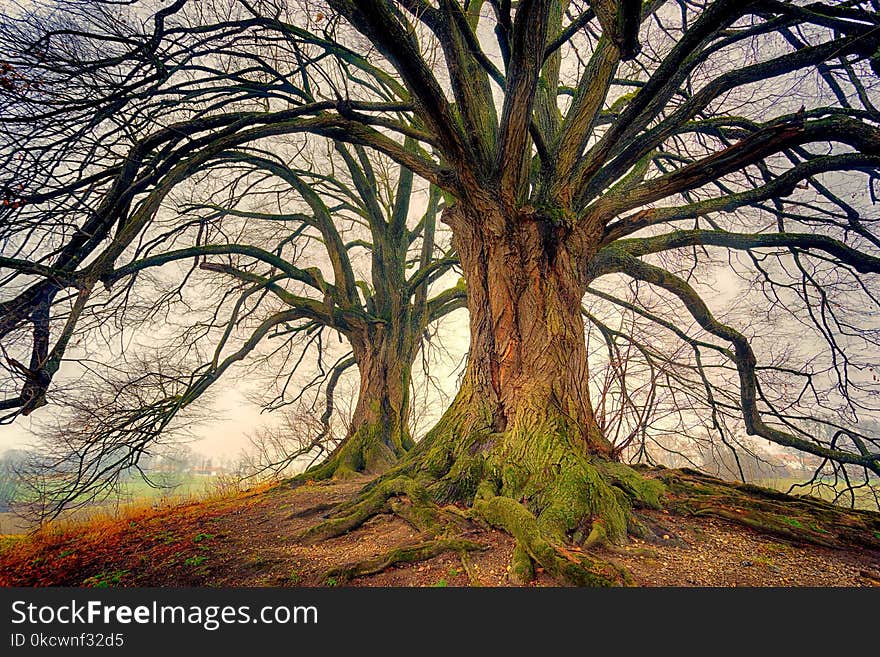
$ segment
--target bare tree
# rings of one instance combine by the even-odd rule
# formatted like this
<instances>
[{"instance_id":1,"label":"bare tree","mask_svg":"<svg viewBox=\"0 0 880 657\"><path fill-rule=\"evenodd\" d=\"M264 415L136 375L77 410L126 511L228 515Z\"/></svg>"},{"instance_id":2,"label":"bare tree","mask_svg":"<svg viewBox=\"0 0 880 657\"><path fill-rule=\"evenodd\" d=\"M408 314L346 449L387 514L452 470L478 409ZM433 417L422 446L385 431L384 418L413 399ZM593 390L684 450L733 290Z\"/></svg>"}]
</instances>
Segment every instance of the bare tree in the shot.
<instances>
[{"instance_id":1,"label":"bare tree","mask_svg":"<svg viewBox=\"0 0 880 657\"><path fill-rule=\"evenodd\" d=\"M178 413L192 404L223 374L250 355L278 369L281 393L266 406L278 409L317 385L325 395L322 428L304 448L327 461L307 473L307 478L385 469L413 445L408 426L411 368L431 324L464 304L464 289L456 286L433 296L428 290L458 262L436 238L440 192L415 181L412 172L359 146L332 145L322 156L320 144L281 139L275 128L238 134L240 114L215 122L182 103L162 113L164 102L149 88L145 105L124 93L111 121L126 127L109 130L100 108L107 99L85 79L84 91L96 94L82 110L74 101L15 96L9 103L14 112L33 102L45 111L11 118L9 132L31 132L55 115L55 104L69 121L83 113L94 134L62 134L52 148L93 141L125 151L123 166L87 155L80 164L101 171L83 183L81 170L69 173L74 182L44 196L9 203L8 242L19 250L0 263L12 272L6 279L5 331L10 379L20 381L20 393L5 400L11 419L45 404L48 387L62 360L83 360L67 350L114 323L119 332L145 321L182 304L194 319L164 346L166 358L196 364L173 380L180 385L172 391L158 385L165 377L132 358L120 377L101 380L112 396L118 387L144 389L140 410L105 404L108 418L99 425L83 421L72 433L87 447L88 459L70 443L68 431L54 431L56 450L43 467L70 474L63 487L54 482L54 513L75 501L86 502L137 463L147 446L168 432ZM69 77L94 69L106 72L116 64L138 66L137 49L111 62L89 59L90 47L116 33L122 43L155 36L185 3L176 3L153 17L154 36L139 35L125 20L111 20L118 8L110 4L88 19L109 32L99 34L62 29L20 33L18 57L32 56L31 50L57 43ZM331 455L330 420L338 378L355 365L362 383L348 433ZM309 350L317 354L318 374L296 393L290 380ZM137 139L138 121L173 120L192 111L197 116ZM327 366L325 348L333 335L343 337L351 350ZM198 153L193 161L174 149L153 151L166 138ZM63 167L64 155L51 151L47 168ZM42 49L37 61L48 69L59 64ZM27 346L31 352L29 367L11 353ZM163 179L151 177L164 166L175 172ZM80 464L73 470L58 465L71 457ZM64 399L68 405L96 403L89 394L84 401ZM110 208L107 199L115 194L127 198ZM55 241L71 256L59 261ZM424 203L410 212L414 192ZM202 132L204 150L190 139ZM221 65L213 43L206 51ZM51 348L53 326L62 328ZM265 110L250 113L260 123ZM234 125L229 134L216 126ZM75 210L58 209L66 202Z\"/></svg>"},{"instance_id":2,"label":"bare tree","mask_svg":"<svg viewBox=\"0 0 880 657\"><path fill-rule=\"evenodd\" d=\"M875 82L880 20L873 0L806 5L766 0L549 2L328 0L325 4L243 1L204 9L195 29L180 1L157 13L149 36L133 40L163 54L156 79L123 77L119 98L157 108L178 99L177 111L199 117L142 136L120 170L107 165L78 184L104 188L93 197L117 203L114 189L130 190L120 173L149 163L136 194L177 184L178 168L272 135L319 134L382 153L443 191L447 198L441 219L450 227L466 284L471 338L468 366L459 393L435 428L390 473L307 535L313 539L351 530L400 494L440 514L434 503L459 502L516 537L513 577L527 577L535 561L563 581L608 584L617 571L587 557L573 560L559 546L583 536L588 547L639 530L630 506L658 504L661 486L623 464L596 416L583 314L585 297L594 296L638 315L640 323L681 343L663 358L687 351L689 362L670 382L693 408L702 404L720 441L734 418L750 435L819 457L843 472L880 473L878 439L858 428L874 412L877 297L872 289L880 264L874 220L864 210L873 203L880 148ZM750 301L737 316L720 317L704 280L715 265L727 267ZM26 258L5 264L37 276L70 277L72 269ZM40 298L31 293L9 308L39 326ZM285 54L269 66L254 52L268 43ZM646 356L655 348L635 335L624 339ZM15 217L44 197L21 196ZM811 420L834 428L830 436L809 431ZM138 72L150 56L138 55L125 69ZM46 358L25 369L35 378ZM179 11L173 30L159 27ZM23 387L17 403L33 403ZM780 331L803 341L780 341ZM93 276L108 269L91 264ZM187 55L175 51L188 40ZM643 386L644 375L627 380Z\"/></svg>"}]
</instances>

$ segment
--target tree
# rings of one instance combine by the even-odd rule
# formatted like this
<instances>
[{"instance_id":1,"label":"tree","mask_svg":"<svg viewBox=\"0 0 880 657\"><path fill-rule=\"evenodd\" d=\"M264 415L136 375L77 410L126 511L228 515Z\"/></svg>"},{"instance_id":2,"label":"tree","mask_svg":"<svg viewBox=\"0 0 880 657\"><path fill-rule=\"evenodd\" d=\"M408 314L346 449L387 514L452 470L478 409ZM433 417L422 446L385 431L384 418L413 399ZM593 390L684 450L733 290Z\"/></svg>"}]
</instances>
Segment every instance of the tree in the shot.
<instances>
[{"instance_id":1,"label":"tree","mask_svg":"<svg viewBox=\"0 0 880 657\"><path fill-rule=\"evenodd\" d=\"M406 85L417 117L442 160L421 165L422 171L458 199L444 212L465 272L471 321L471 352L465 382L447 414L395 474L403 481L417 477L435 500L472 502L477 512L517 537L514 570L528 571L533 560L562 577L591 582L609 575L580 572L551 548L581 531L590 545L600 540L620 541L627 534L629 504L657 504L657 489L631 470L612 460L613 448L597 424L590 397L581 300L598 277L621 273L674 297L704 332L723 344L711 346L735 364L739 380L738 405L748 432L776 443L876 472L880 466L875 441L845 428L832 443L798 434L782 405L763 391L754 349L744 332L716 318L691 281L648 256L689 250L698 264L710 247L750 253L771 288L788 287L761 265L760 252L794 265L807 307L833 283L822 270L829 265L877 306L861 276L878 272L877 241L865 219L823 184L823 174L843 170L875 176L879 143L871 92L877 14L867 3L803 8L780 3L738 3L721 1L670 6L660 1L641 8L625 2L593 3L590 10L576 3L532 2L506 3L329 2L330 6L378 50ZM784 104L740 106L750 84L788 85L805 70L818 72L820 101L790 112ZM361 506L316 531L335 531L350 524L367 507ZM426 56L434 44L442 52L446 89ZM846 217L796 195L800 184ZM842 329L829 328L830 303L823 300L817 321L829 334ZM562 72L562 47L579 59L577 72ZM642 44L641 36L653 23L668 35ZM830 336L831 350L850 350ZM767 295L790 304L776 288ZM390 479L385 492L394 494L399 484Z\"/></svg>"},{"instance_id":2,"label":"tree","mask_svg":"<svg viewBox=\"0 0 880 657\"><path fill-rule=\"evenodd\" d=\"M179 117L179 106L162 115L138 104L126 121L118 104L112 122L126 125L125 130L107 129L101 87L85 85L88 111L69 99L21 97L16 86L9 114L32 102L42 110L9 119L10 131L31 146L36 142L16 132L45 134L60 112L70 119L82 112L88 126L63 124L77 134L64 133L51 142L60 150L92 140L126 149L132 170L123 175L112 155L103 170L82 183L76 170L69 185L8 205L7 243L16 244L21 233L29 233L18 248L29 257L4 258L0 264L11 270L5 286L17 294L4 303L4 332L12 345L31 348L30 367L9 356L21 392L2 403L25 416L45 403L50 383L70 345L112 321L122 328L138 322L137 313L151 315L171 306L195 277L196 296L211 297L205 285L214 287L205 322L193 320L177 339L176 357L165 351L175 371L125 353L116 373L67 406L83 410L48 440L49 461L43 458L37 468L76 473L64 487L53 481L53 514L75 501L86 502L139 462L162 433L170 434L174 419L229 369L274 338L274 352L301 347L300 356L281 359L285 390L308 349L317 350L320 372L306 387L323 384L326 400L321 432L284 459L287 463L304 454L318 459L329 446L335 388L341 376L354 365L360 372L360 389L348 433L326 461L303 476L314 480L354 472L384 470L413 445L408 426L411 369L430 325L464 304L464 289L455 286L432 297L428 290L458 262L436 240L439 191L420 189L411 172L362 149L337 143L322 155L319 144L273 143L271 150L260 145L260 131L200 150L192 162L179 152L157 155L132 135L140 123ZM21 32L18 57L40 47L39 64L73 77L108 64L76 52L82 45L65 39L65 29L44 33ZM153 146L215 125L198 117L144 137ZM161 296L144 290L157 284L146 273L183 262L193 263ZM351 350L327 368L321 363L330 334L343 335ZM72 223L73 237L63 236L61 255L45 245ZM36 171L59 166L66 156L47 147L49 165L35 164ZM413 194L427 195L424 211L414 219L410 209ZM111 31L118 29L110 5L102 19L88 18ZM72 309L56 297L70 286L79 291ZM176 171L172 178L143 179L164 166ZM15 175L20 181L40 177L19 163ZM189 189L187 200L167 200L172 190ZM22 162L12 138L6 162ZM290 402L284 391L268 405L273 409ZM76 211L97 196L99 211ZM50 350L51 326L65 327ZM85 157L82 168L104 164L99 158ZM50 198L69 212L39 206ZM30 232L34 216L40 219L39 237ZM34 327L32 340L21 340L28 323ZM192 298L183 302L192 317L197 317ZM126 38L136 39L129 26L120 23ZM60 42L58 52L49 50L49 42ZM209 179L226 181L211 189ZM115 207L107 198L124 197ZM177 2L164 17L184 6ZM204 271L211 282L196 279ZM57 184L58 175L44 173Z\"/></svg>"},{"instance_id":3,"label":"tree","mask_svg":"<svg viewBox=\"0 0 880 657\"><path fill-rule=\"evenodd\" d=\"M642 323L687 345L689 362L668 379L701 399L720 440L727 440L726 424L736 414L747 433L864 473L880 472L877 439L858 430L858 419L872 413L872 356L858 346L878 344L872 279L880 267L873 221L860 210L872 200L880 150L875 93L880 18L872 1L797 5L779 2L688 1L500 2L329 0L323 9L272 1L239 3L236 17L206 20L197 37L246 71L229 76L214 64L212 76L182 82L173 75L156 86L221 97L233 104L258 88L269 100L260 116L237 117L273 134L316 133L379 151L444 191L447 197L442 219L450 228L466 284L471 338L468 366L460 391L439 423L393 470L305 537L318 538L350 530L403 494L440 522L446 515L437 505L456 501L516 537L512 576L527 578L535 561L562 581L608 584L620 578L614 567L561 547L578 539L588 547L644 531L631 512L634 505L658 505L662 486L625 465L597 419L592 399L582 301L590 295L639 315ZM806 332L821 352L793 365L800 353L773 354L760 328L717 316L701 292L701 278L724 258L773 325ZM223 42L224 29L288 51L286 74L267 73L246 51ZM207 111L199 126L219 148L234 122L229 104ZM831 441L802 429L818 404L837 404ZM182 27L146 40L169 51L186 30ZM662 356L635 336L614 336L631 342L648 361ZM209 55L192 54L186 62L211 63ZM624 295L606 286L606 280L622 281Z\"/></svg>"}]
</instances>

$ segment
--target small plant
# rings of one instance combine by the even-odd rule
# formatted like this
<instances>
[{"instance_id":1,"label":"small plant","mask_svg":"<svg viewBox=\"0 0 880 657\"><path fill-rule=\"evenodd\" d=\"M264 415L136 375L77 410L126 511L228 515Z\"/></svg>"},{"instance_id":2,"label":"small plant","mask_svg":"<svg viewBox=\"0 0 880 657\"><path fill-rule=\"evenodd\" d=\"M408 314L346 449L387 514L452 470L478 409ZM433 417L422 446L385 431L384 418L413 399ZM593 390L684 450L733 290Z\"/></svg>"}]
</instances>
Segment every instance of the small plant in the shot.
<instances>
[{"instance_id":1,"label":"small plant","mask_svg":"<svg viewBox=\"0 0 880 657\"><path fill-rule=\"evenodd\" d=\"M440 580L430 586L434 587L440 587L438 588L448 587L448 583L446 579L441 578Z\"/></svg>"},{"instance_id":2,"label":"small plant","mask_svg":"<svg viewBox=\"0 0 880 657\"><path fill-rule=\"evenodd\" d=\"M330 577L325 580L325 584L329 587L333 587L337 586L338 582L336 578L334 577Z\"/></svg>"},{"instance_id":3,"label":"small plant","mask_svg":"<svg viewBox=\"0 0 880 657\"><path fill-rule=\"evenodd\" d=\"M795 518L783 517L782 520L793 527L801 529L804 528L803 524Z\"/></svg>"},{"instance_id":4,"label":"small plant","mask_svg":"<svg viewBox=\"0 0 880 657\"><path fill-rule=\"evenodd\" d=\"M202 564L209 559L204 555L198 555L185 559L184 564L188 566L196 567Z\"/></svg>"},{"instance_id":5,"label":"small plant","mask_svg":"<svg viewBox=\"0 0 880 657\"><path fill-rule=\"evenodd\" d=\"M158 540L168 544L175 542L177 538L173 531L169 530L165 530L158 533L153 536L153 540Z\"/></svg>"},{"instance_id":6,"label":"small plant","mask_svg":"<svg viewBox=\"0 0 880 657\"><path fill-rule=\"evenodd\" d=\"M300 584L301 580L301 576L296 569L292 569L289 574L287 578L288 583L294 586Z\"/></svg>"},{"instance_id":7,"label":"small plant","mask_svg":"<svg viewBox=\"0 0 880 657\"><path fill-rule=\"evenodd\" d=\"M64 558L72 555L76 552L75 551L74 549L67 549L59 553L58 557L60 558Z\"/></svg>"},{"instance_id":8,"label":"small plant","mask_svg":"<svg viewBox=\"0 0 880 657\"><path fill-rule=\"evenodd\" d=\"M118 570L110 572L103 572L85 579L81 586L95 588L109 588L118 585L122 579L128 572L127 570Z\"/></svg>"},{"instance_id":9,"label":"small plant","mask_svg":"<svg viewBox=\"0 0 880 657\"><path fill-rule=\"evenodd\" d=\"M193 539L193 543L199 543L203 541L213 539L215 536L215 534L205 533L198 533Z\"/></svg>"},{"instance_id":10,"label":"small plant","mask_svg":"<svg viewBox=\"0 0 880 657\"><path fill-rule=\"evenodd\" d=\"M458 576L462 571L457 568L453 566L449 568L448 574L450 578L453 578Z\"/></svg>"}]
</instances>

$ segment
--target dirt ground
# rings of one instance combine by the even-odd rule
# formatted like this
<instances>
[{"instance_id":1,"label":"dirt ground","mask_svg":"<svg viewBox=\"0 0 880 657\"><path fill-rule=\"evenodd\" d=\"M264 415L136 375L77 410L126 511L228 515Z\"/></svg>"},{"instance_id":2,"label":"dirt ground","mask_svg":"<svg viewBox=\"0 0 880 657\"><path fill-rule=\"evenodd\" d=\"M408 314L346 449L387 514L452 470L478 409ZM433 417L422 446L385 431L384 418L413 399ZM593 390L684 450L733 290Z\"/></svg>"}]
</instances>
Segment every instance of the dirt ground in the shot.
<instances>
[{"instance_id":1,"label":"dirt ground","mask_svg":"<svg viewBox=\"0 0 880 657\"><path fill-rule=\"evenodd\" d=\"M49 529L30 538L0 542L0 585L5 586L342 586L509 586L506 569L515 544L508 534L474 524L461 537L480 544L484 549L461 553L451 550L421 562L387 567L379 573L347 580L327 573L332 568L382 555L393 549L422 543L430 539L396 516L380 514L352 533L311 545L300 544L292 538L321 519L334 505L347 499L368 481L357 477L341 483L280 486L230 497L165 508L145 508L120 518ZM626 567L638 586L785 586L880 586L880 550L853 544L841 550L782 539L721 518L678 514L668 511L640 511L642 519L659 529L659 543L633 539L625 546L603 550L602 556ZM539 569L531 586L554 586L554 582Z\"/></svg>"}]
</instances>

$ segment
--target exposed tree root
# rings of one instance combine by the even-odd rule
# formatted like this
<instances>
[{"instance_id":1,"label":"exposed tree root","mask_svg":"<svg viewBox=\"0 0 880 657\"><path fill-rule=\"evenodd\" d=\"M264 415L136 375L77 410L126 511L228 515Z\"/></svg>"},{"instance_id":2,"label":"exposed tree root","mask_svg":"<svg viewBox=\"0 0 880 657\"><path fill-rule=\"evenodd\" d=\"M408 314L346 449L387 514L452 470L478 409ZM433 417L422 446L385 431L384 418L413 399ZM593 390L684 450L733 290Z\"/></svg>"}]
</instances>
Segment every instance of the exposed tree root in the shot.
<instances>
[{"instance_id":1,"label":"exposed tree root","mask_svg":"<svg viewBox=\"0 0 880 657\"><path fill-rule=\"evenodd\" d=\"M510 533L517 541L511 565L511 580L515 583L525 583L532 578L531 560L539 564L559 582L580 586L615 586L631 582L623 569L611 563L596 559L580 549L555 544L554 538L541 529L539 520L521 504L512 499L495 495L483 488L481 497L474 502L474 508L492 525Z\"/></svg>"},{"instance_id":2,"label":"exposed tree root","mask_svg":"<svg viewBox=\"0 0 880 657\"><path fill-rule=\"evenodd\" d=\"M464 570L467 575L470 586L477 587L482 587L484 584L477 574L470 559L468 551L460 551L460 559Z\"/></svg>"},{"instance_id":3,"label":"exposed tree root","mask_svg":"<svg viewBox=\"0 0 880 657\"><path fill-rule=\"evenodd\" d=\"M650 534L650 529L639 523L632 512L637 507L659 507L664 484L644 477L628 466L575 452L565 433L571 428L563 424L554 433L530 436L520 431L503 433L473 432L464 441L441 423L440 430L412 451L400 464L364 488L352 501L338 506L328 518L299 535L300 541L313 542L351 532L371 517L381 513L394 513L422 533L447 539L464 534L473 522L485 523L508 532L517 540L509 572L511 581L522 585L533 579L536 564L562 584L601 586L630 584L629 576L618 566L589 554L584 548L623 543L629 533ZM511 450L520 451L512 459Z\"/></svg>"},{"instance_id":4,"label":"exposed tree root","mask_svg":"<svg viewBox=\"0 0 880 657\"><path fill-rule=\"evenodd\" d=\"M341 535L355 529L377 514L390 511L389 499L396 495L408 495L413 499L423 498L422 488L412 478L402 477L380 480L369 486L351 502L339 506L330 518L306 530L297 536L296 540L306 543L311 543Z\"/></svg>"},{"instance_id":5,"label":"exposed tree root","mask_svg":"<svg viewBox=\"0 0 880 657\"><path fill-rule=\"evenodd\" d=\"M379 573L396 564L407 563L414 563L430 559L448 551L456 551L462 554L462 559L468 551L480 551L488 548L476 542L455 538L450 539L438 539L394 549L382 555L369 559L330 569L323 576L323 581L335 580L337 584L345 583L356 577Z\"/></svg>"},{"instance_id":6,"label":"exposed tree root","mask_svg":"<svg viewBox=\"0 0 880 657\"><path fill-rule=\"evenodd\" d=\"M516 540L509 568L509 581L523 586L534 579L536 565L561 584L583 586L616 586L633 584L630 575L606 556L619 550L629 534L652 539L667 545L680 539L661 523L645 515L642 522L636 509L665 507L674 513L717 516L790 541L838 548L856 544L880 549L880 514L847 510L817 499L791 497L777 491L723 481L694 471L636 468L595 458L564 456L564 467L542 469L552 475L540 481L535 472L516 487L485 458L466 452L467 468L457 459L448 459L444 470L425 473L423 452L418 466L407 459L388 474L371 482L352 500L337 506L330 517L299 535L301 540L312 542L350 532L378 513L394 513L432 540L393 551L385 555L330 571L327 576L344 582L347 578L378 572L396 563L426 559L447 550L458 550L472 584L480 584L467 559L467 550L478 549L478 545L461 537L477 523L506 531ZM441 507L438 498L447 503L449 489L474 490L473 496ZM482 480L475 486L468 480L476 473L475 463L481 463ZM469 481L454 484L450 472L456 472ZM603 546L603 557L598 557L591 548Z\"/></svg>"},{"instance_id":7,"label":"exposed tree root","mask_svg":"<svg viewBox=\"0 0 880 657\"><path fill-rule=\"evenodd\" d=\"M664 471L661 475L671 494L666 505L675 512L690 515L708 515L725 519L790 541L810 543L835 548L858 545L880 550L880 514L870 512L845 509L822 500L810 497L792 497L777 491L752 485L728 482L694 471L685 469Z\"/></svg>"}]
</instances>

